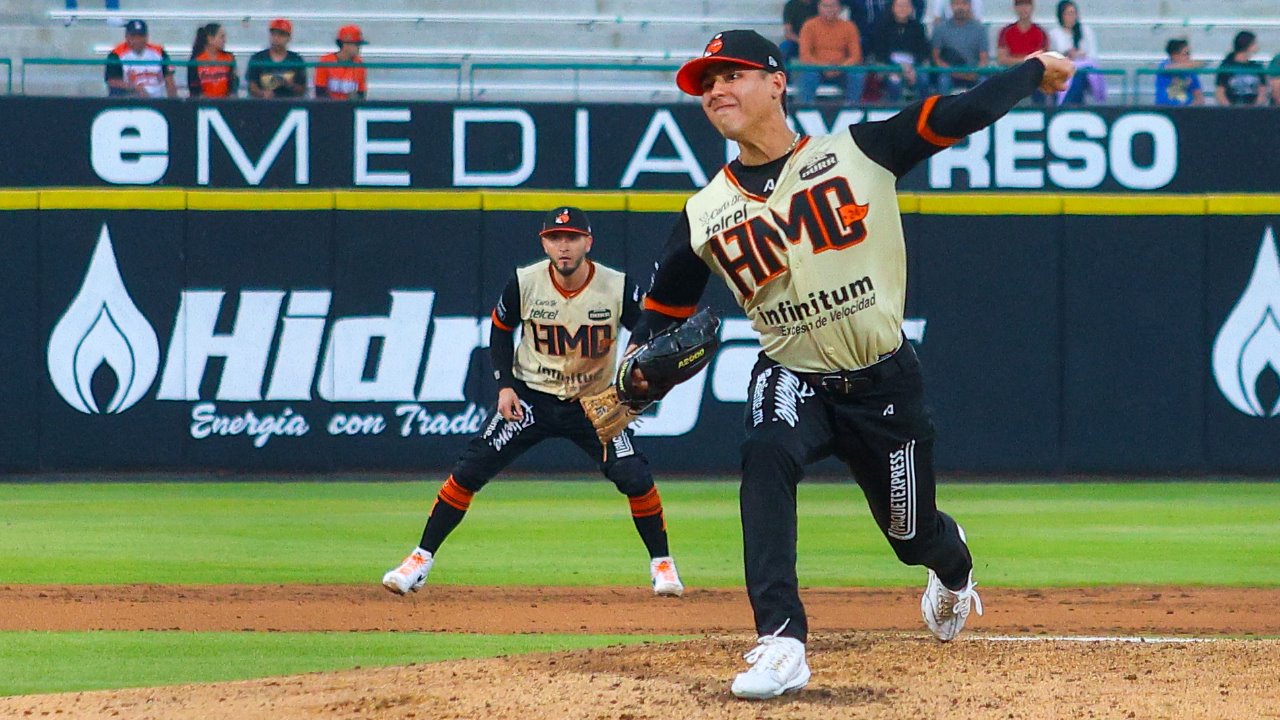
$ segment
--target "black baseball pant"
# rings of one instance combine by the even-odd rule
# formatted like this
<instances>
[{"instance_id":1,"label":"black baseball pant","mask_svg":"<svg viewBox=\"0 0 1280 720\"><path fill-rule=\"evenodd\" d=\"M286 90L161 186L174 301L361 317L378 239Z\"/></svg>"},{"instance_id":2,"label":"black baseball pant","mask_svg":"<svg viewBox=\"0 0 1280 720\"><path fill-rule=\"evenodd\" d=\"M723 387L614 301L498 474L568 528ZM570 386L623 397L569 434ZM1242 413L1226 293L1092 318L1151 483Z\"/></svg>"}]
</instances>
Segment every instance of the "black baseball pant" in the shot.
<instances>
[{"instance_id":1,"label":"black baseball pant","mask_svg":"<svg viewBox=\"0 0 1280 720\"><path fill-rule=\"evenodd\" d=\"M482 489L484 485L523 453L539 443L550 438L564 438L570 440L598 463L599 470L626 496L635 497L643 495L655 486L645 456L634 447L630 429L603 448L593 427L577 400L562 400L552 395L533 390L522 383L517 383L515 389L524 409L524 420L507 422L496 412L482 433L474 437L455 464L451 474L457 483L473 493Z\"/></svg>"},{"instance_id":2,"label":"black baseball pant","mask_svg":"<svg viewBox=\"0 0 1280 720\"><path fill-rule=\"evenodd\" d=\"M746 413L746 438L743 445L740 501L746 582L759 635L773 634L785 625L781 635L807 641L807 621L798 591L796 567L796 489L804 474L804 466L833 455L846 463L864 493L876 522L903 564L931 567L948 587L962 587L973 564L954 520L936 509L933 464L934 427L924 406L919 360L906 340L894 355L865 370L823 375L796 373L762 355L753 370Z\"/></svg>"}]
</instances>

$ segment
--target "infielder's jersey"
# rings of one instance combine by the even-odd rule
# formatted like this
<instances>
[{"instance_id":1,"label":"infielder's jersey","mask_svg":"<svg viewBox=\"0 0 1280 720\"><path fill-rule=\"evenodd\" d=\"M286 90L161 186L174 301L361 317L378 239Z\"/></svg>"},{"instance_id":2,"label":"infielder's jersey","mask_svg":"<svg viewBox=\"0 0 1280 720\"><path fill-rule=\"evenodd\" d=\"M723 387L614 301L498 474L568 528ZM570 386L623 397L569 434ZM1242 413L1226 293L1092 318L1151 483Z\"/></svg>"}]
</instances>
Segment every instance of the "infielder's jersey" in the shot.
<instances>
[{"instance_id":1,"label":"infielder's jersey","mask_svg":"<svg viewBox=\"0 0 1280 720\"><path fill-rule=\"evenodd\" d=\"M574 292L564 291L549 260L544 260L517 269L493 312L494 327L511 333L518 324L523 330L512 364L511 374L534 390L565 399L602 391L611 382L615 364L615 350L621 327L632 327L639 315L639 289L621 272L587 259L589 274L586 284Z\"/></svg>"},{"instance_id":2,"label":"infielder's jersey","mask_svg":"<svg viewBox=\"0 0 1280 720\"><path fill-rule=\"evenodd\" d=\"M921 161L996 120L1037 87L1045 69L1034 59L993 77L965 94L919 101L888 120L858 124L828 136L801 139L793 150L764 165L745 166L735 159L688 201L657 267L635 338L643 341L668 320L692 315L711 272L722 278L758 332L766 356L799 373L856 370L873 364L900 347L906 288L906 256L895 182Z\"/></svg>"}]
</instances>

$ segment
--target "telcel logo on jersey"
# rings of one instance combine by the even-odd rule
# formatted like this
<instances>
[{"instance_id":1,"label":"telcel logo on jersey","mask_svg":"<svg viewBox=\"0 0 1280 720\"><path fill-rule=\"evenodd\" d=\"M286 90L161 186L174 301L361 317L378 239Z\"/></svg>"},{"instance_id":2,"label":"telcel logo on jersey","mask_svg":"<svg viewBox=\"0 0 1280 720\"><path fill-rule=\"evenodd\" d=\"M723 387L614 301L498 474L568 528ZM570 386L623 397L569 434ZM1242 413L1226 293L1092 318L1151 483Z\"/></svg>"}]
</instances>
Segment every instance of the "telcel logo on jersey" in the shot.
<instances>
[{"instance_id":1,"label":"telcel logo on jersey","mask_svg":"<svg viewBox=\"0 0 1280 720\"><path fill-rule=\"evenodd\" d=\"M1242 294L1224 322L1215 340L1212 352L1212 367L1216 382L1224 398L1241 413L1256 417L1280 417L1280 397L1265 405L1258 392L1259 381L1267 370L1280 379L1280 259L1272 227L1265 230L1251 276Z\"/></svg>"}]
</instances>

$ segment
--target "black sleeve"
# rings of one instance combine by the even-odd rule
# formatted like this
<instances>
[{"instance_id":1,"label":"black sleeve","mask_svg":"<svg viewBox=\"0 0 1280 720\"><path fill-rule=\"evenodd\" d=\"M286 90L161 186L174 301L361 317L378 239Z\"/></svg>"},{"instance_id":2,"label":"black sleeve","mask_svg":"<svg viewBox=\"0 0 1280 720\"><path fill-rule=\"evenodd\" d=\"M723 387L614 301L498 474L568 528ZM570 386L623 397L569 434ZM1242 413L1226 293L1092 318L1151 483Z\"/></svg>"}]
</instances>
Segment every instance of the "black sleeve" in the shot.
<instances>
[{"instance_id":1,"label":"black sleeve","mask_svg":"<svg viewBox=\"0 0 1280 720\"><path fill-rule=\"evenodd\" d=\"M513 274L493 310L492 315L493 322L490 337L490 355L495 380L500 388L513 387L514 380L512 371L514 360L515 329L519 326L521 314L519 285L517 277Z\"/></svg>"},{"instance_id":2,"label":"black sleeve","mask_svg":"<svg viewBox=\"0 0 1280 720\"><path fill-rule=\"evenodd\" d=\"M291 53L286 57L296 63L296 68L298 72L296 83L298 87L299 95L305 95L308 79L308 69L302 56L296 53Z\"/></svg>"},{"instance_id":3,"label":"black sleeve","mask_svg":"<svg viewBox=\"0 0 1280 720\"><path fill-rule=\"evenodd\" d=\"M162 60L161 64L162 76L172 75L174 71L169 64L170 59L167 51L161 51Z\"/></svg>"},{"instance_id":4,"label":"black sleeve","mask_svg":"<svg viewBox=\"0 0 1280 720\"><path fill-rule=\"evenodd\" d=\"M642 296L639 286L628 276L624 279L624 294L622 308L621 322L622 326L629 330L633 330L640 317L642 310L640 303Z\"/></svg>"},{"instance_id":5,"label":"black sleeve","mask_svg":"<svg viewBox=\"0 0 1280 720\"><path fill-rule=\"evenodd\" d=\"M256 52L249 60L246 68L245 81L246 85L251 85L260 84L261 66L259 62L259 58Z\"/></svg>"},{"instance_id":6,"label":"black sleeve","mask_svg":"<svg viewBox=\"0 0 1280 720\"><path fill-rule=\"evenodd\" d=\"M108 82L112 80L123 80L123 65L118 55L113 51L108 55L104 71L104 79Z\"/></svg>"},{"instance_id":7,"label":"black sleeve","mask_svg":"<svg viewBox=\"0 0 1280 720\"><path fill-rule=\"evenodd\" d=\"M919 163L968 135L992 124L1038 88L1044 73L1044 66L1039 60L1032 59L991 77L976 87L962 94L943 97L932 96L909 106L897 115L884 121L858 124L849 128L856 143L871 159L901 177Z\"/></svg>"},{"instance_id":8,"label":"black sleeve","mask_svg":"<svg viewBox=\"0 0 1280 720\"><path fill-rule=\"evenodd\" d=\"M710 272L708 266L693 252L690 242L691 231L686 210L682 212L663 251L663 255L655 267L650 289L644 300L641 316L633 330L632 343L644 343L673 322L685 319L693 314L706 286Z\"/></svg>"},{"instance_id":9,"label":"black sleeve","mask_svg":"<svg viewBox=\"0 0 1280 720\"><path fill-rule=\"evenodd\" d=\"M238 73L237 63L233 55L231 63L229 82L229 96L235 97L238 92L240 83Z\"/></svg>"},{"instance_id":10,"label":"black sleeve","mask_svg":"<svg viewBox=\"0 0 1280 720\"><path fill-rule=\"evenodd\" d=\"M203 90L199 76L199 69L195 64L187 66L187 83L190 97L199 97L203 95ZM190 61L195 62L195 58L193 56Z\"/></svg>"}]
</instances>

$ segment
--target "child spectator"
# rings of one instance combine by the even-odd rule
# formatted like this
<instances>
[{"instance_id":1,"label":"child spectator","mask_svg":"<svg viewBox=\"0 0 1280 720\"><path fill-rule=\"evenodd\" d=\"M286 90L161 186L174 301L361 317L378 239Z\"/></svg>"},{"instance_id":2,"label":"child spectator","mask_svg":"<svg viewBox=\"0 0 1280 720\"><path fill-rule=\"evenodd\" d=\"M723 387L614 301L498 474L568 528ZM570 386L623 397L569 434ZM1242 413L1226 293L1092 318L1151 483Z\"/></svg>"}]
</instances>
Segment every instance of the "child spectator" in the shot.
<instances>
[{"instance_id":1,"label":"child spectator","mask_svg":"<svg viewBox=\"0 0 1280 720\"><path fill-rule=\"evenodd\" d=\"M1160 63L1159 70L1172 70L1181 72L1163 72L1155 75L1155 104L1166 106L1202 105L1204 100L1201 82L1195 71L1203 65L1192 60L1189 42L1181 37L1167 41L1166 48L1168 58Z\"/></svg>"},{"instance_id":2,"label":"child spectator","mask_svg":"<svg viewBox=\"0 0 1280 720\"><path fill-rule=\"evenodd\" d=\"M222 25L215 23L210 23L197 29L190 60L196 63L188 67L188 86L190 98L200 97L221 98L234 96L238 88L238 79L234 55L225 51L226 33Z\"/></svg>"},{"instance_id":3,"label":"child spectator","mask_svg":"<svg viewBox=\"0 0 1280 720\"><path fill-rule=\"evenodd\" d=\"M317 98L328 98L336 100L365 99L367 91L366 69L362 67L318 67L315 76L315 94ZM363 39L361 29L355 25L348 25L339 29L336 40L339 50L335 53L326 54L319 59L320 63L362 63L360 56L360 47L368 42Z\"/></svg>"}]
</instances>

